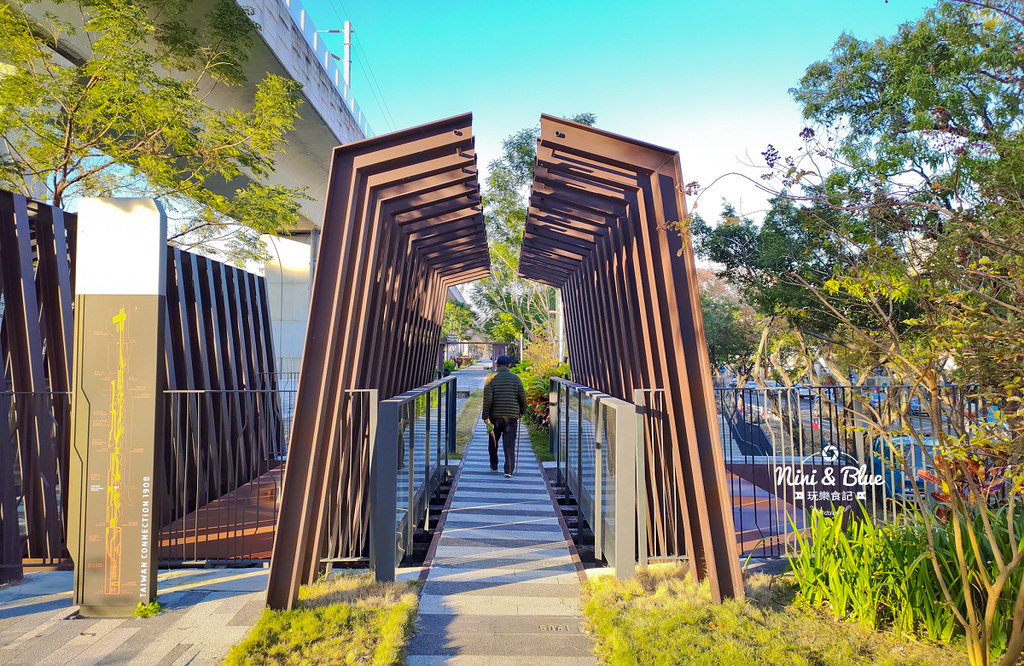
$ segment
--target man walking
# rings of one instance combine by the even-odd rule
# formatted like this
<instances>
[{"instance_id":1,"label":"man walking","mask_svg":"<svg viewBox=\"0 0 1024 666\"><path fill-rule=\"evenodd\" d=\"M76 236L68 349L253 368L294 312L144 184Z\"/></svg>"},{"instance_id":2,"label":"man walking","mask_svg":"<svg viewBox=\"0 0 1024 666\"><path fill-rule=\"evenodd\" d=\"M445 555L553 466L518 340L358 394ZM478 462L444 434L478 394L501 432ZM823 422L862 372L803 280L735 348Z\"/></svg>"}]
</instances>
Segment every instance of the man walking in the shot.
<instances>
[{"instance_id":1,"label":"man walking","mask_svg":"<svg viewBox=\"0 0 1024 666\"><path fill-rule=\"evenodd\" d=\"M527 404L525 390L519 377L509 370L510 358L501 354L496 360L497 372L489 377L485 385L482 415L485 424L494 426L489 438L490 467L492 471L497 471L498 463L498 439L502 440L503 445L505 477L511 479L515 464L515 450L518 422L525 414Z\"/></svg>"}]
</instances>

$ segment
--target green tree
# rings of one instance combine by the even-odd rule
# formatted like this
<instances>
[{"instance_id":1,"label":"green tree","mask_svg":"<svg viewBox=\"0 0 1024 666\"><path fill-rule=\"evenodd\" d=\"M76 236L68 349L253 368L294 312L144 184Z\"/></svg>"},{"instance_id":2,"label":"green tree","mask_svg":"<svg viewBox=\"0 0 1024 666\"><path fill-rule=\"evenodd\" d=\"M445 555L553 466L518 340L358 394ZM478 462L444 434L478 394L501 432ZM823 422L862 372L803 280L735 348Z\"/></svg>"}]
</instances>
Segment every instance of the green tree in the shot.
<instances>
[{"instance_id":1,"label":"green tree","mask_svg":"<svg viewBox=\"0 0 1024 666\"><path fill-rule=\"evenodd\" d=\"M828 59L811 65L793 93L809 123L800 154L783 158L770 145L764 154L767 174L780 193L762 226L738 222L720 231L695 228L707 254L726 260L725 274L745 289L758 309L787 321L852 363L882 366L893 379L917 387L928 414L928 431L937 448L925 447L925 429L908 417L905 402L894 425L916 441L940 485L941 510L917 487L914 496L927 528L932 567L944 598L962 626L971 663L984 664L1001 651L1000 664L1016 664L1024 645L1024 585L1018 572L1024 563L1024 536L1012 531L1024 475L1024 162L1022 97L1024 84L1024 6L1017 0L943 2L890 37L866 43L844 34ZM998 406L1001 418L968 424L956 393L943 387L947 380L970 386L981 404ZM946 534L945 520L954 539L955 563L941 562L935 540ZM729 265L726 255L729 243L746 253ZM945 565L956 566L957 576L945 576Z\"/></svg>"},{"instance_id":2,"label":"green tree","mask_svg":"<svg viewBox=\"0 0 1024 666\"><path fill-rule=\"evenodd\" d=\"M480 312L485 328L495 341L513 341L522 332L527 339L554 339L557 334L557 324L554 314L556 298L555 289L518 277L518 262L521 251L527 211L527 199L532 181L539 127L522 129L504 140L501 156L489 164L489 174L484 194L485 219L491 258L491 275L477 282L470 298L476 310ZM594 114L584 113L568 119L590 125L595 122Z\"/></svg>"},{"instance_id":3,"label":"green tree","mask_svg":"<svg viewBox=\"0 0 1024 666\"><path fill-rule=\"evenodd\" d=\"M447 336L450 335L455 337L459 340L465 340L469 335L475 326L475 322L472 310L466 304L450 301L445 304L445 312L442 327L442 334Z\"/></svg>"},{"instance_id":4,"label":"green tree","mask_svg":"<svg viewBox=\"0 0 1024 666\"><path fill-rule=\"evenodd\" d=\"M756 316L752 308L745 303L732 285L727 281L715 275L709 269L698 269L698 282L703 321L710 357L714 372L718 372L721 365L733 366L739 375L749 373L753 354L758 343Z\"/></svg>"},{"instance_id":5,"label":"green tree","mask_svg":"<svg viewBox=\"0 0 1024 666\"><path fill-rule=\"evenodd\" d=\"M4 148L0 164L0 185L63 207L83 196L152 196L164 202L173 221L172 237L178 244L193 246L221 240L220 248L237 260L261 255L257 234L289 228L298 218L298 202L304 193L266 183L286 132L293 127L300 101L297 82L270 74L258 83L249 109L213 109L203 101L214 86L237 86L245 80L241 69L258 31L247 12L232 0L219 0L205 16L197 13L189 0L70 0L60 3L65 14L81 15L84 24L76 27L27 0L12 0L0 7L0 99L0 132ZM84 58L67 46L68 39L88 46ZM213 191L213 183L231 183L231 197Z\"/></svg>"}]
</instances>

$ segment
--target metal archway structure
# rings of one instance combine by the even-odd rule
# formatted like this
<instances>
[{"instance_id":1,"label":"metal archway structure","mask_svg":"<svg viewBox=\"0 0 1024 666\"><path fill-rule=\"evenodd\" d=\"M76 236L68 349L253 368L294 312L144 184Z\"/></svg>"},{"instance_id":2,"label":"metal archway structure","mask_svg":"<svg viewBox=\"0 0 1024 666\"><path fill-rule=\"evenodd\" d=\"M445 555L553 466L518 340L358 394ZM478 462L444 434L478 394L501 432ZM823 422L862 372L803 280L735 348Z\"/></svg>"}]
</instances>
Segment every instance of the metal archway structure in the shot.
<instances>
[{"instance_id":1,"label":"metal archway structure","mask_svg":"<svg viewBox=\"0 0 1024 666\"><path fill-rule=\"evenodd\" d=\"M662 483L663 470L649 465L646 470L647 492L655 504L676 506L683 525L666 525L650 519L654 539L679 541L677 551L685 547L692 575L709 579L714 599L743 596L742 582L691 245L671 226L686 218L679 153L544 114L520 263L520 275L561 289L573 380L632 403L635 389L664 389L666 434L660 446L675 447L670 456L675 484ZM648 462L667 451L648 451ZM646 446L660 445L650 436ZM679 489L669 497L668 488Z\"/></svg>"},{"instance_id":2,"label":"metal archway structure","mask_svg":"<svg viewBox=\"0 0 1024 666\"><path fill-rule=\"evenodd\" d=\"M268 606L290 609L302 584L313 582L318 572L333 508L344 509L340 527L334 530L342 552L358 558L368 547L370 437L376 415L354 392L370 389L386 399L432 380L448 287L487 275L490 267L478 183L470 113L338 147L333 155L320 249L314 281L281 507L268 584Z\"/></svg>"},{"instance_id":3,"label":"metal archway structure","mask_svg":"<svg viewBox=\"0 0 1024 666\"><path fill-rule=\"evenodd\" d=\"M290 609L301 585L315 580L327 538L340 540L343 551L357 557L368 545L370 438L377 412L352 396L367 389L386 399L428 382L437 356L447 288L488 274L489 263L469 114L338 147L334 153L281 506L268 587L268 606ZM660 524L661 538L680 541L695 576L709 579L715 600L743 593L691 247L668 225L685 217L678 153L544 115L520 267L521 275L562 289L574 379L605 393L631 402L635 389L664 389L667 431L663 446L677 452L671 472L679 491L668 497L653 468L646 470L647 488L661 494L655 500L679 507L682 526ZM341 516L341 529L331 525L331 512Z\"/></svg>"}]
</instances>

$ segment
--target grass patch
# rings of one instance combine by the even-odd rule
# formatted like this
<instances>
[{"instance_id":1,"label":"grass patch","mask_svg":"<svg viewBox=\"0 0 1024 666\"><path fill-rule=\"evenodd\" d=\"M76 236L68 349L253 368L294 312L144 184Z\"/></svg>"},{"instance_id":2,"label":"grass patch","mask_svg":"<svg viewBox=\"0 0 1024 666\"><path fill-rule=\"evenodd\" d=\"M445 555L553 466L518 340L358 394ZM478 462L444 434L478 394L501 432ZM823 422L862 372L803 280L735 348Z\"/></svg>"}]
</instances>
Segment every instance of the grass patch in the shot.
<instances>
[{"instance_id":1,"label":"grass patch","mask_svg":"<svg viewBox=\"0 0 1024 666\"><path fill-rule=\"evenodd\" d=\"M583 592L586 620L597 641L597 656L611 664L785 664L789 665L910 664L937 666L966 664L965 656L956 648L927 645L889 633L866 630L857 623L835 620L826 609L811 607L796 600L796 585L787 577L753 576L746 582L746 600L728 600L720 605L712 605L707 584L694 584L680 565L657 565L630 581L617 581L608 576L588 581Z\"/></svg>"},{"instance_id":2,"label":"grass patch","mask_svg":"<svg viewBox=\"0 0 1024 666\"><path fill-rule=\"evenodd\" d=\"M411 634L418 606L417 582L375 583L372 573L337 574L313 585L301 588L296 606L292 611L265 610L245 641L232 648L225 661L225 665L300 664L370 664L381 666L403 663L405 646Z\"/></svg>"},{"instance_id":3,"label":"grass patch","mask_svg":"<svg viewBox=\"0 0 1024 666\"><path fill-rule=\"evenodd\" d=\"M546 429L533 427L527 424L527 430L529 434L532 449L538 461L543 463L556 460L550 449L550 433Z\"/></svg>"},{"instance_id":4,"label":"grass patch","mask_svg":"<svg viewBox=\"0 0 1024 666\"><path fill-rule=\"evenodd\" d=\"M469 397L464 403L457 417L456 426L456 450L454 454L449 454L449 459L461 460L465 450L472 438L473 429L481 413L483 404L483 389L476 389L470 393Z\"/></svg>"}]
</instances>

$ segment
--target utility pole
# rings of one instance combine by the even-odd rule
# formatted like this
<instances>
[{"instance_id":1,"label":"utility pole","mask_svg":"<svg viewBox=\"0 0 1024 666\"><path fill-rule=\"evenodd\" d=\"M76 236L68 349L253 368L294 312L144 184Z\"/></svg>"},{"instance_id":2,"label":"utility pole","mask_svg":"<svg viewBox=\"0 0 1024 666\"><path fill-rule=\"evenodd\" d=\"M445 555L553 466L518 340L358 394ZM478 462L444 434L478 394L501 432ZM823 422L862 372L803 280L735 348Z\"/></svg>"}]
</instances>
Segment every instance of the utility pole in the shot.
<instances>
[{"instance_id":1,"label":"utility pole","mask_svg":"<svg viewBox=\"0 0 1024 666\"><path fill-rule=\"evenodd\" d=\"M343 70L343 76L346 89L351 87L351 61L352 32L351 21L345 20L343 29L344 37Z\"/></svg>"}]
</instances>

